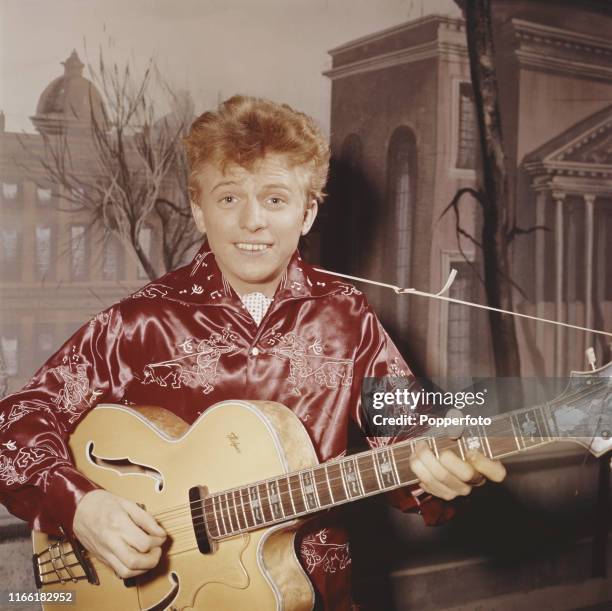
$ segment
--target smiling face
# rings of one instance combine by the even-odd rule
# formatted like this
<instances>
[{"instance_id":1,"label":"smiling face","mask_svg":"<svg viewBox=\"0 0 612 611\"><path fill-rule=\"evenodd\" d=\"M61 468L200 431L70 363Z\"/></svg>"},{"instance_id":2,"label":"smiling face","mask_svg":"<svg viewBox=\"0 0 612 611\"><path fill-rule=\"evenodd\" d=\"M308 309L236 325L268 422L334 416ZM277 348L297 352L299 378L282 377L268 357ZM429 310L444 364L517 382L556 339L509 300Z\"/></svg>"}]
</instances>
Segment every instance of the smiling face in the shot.
<instances>
[{"instance_id":1,"label":"smiling face","mask_svg":"<svg viewBox=\"0 0 612 611\"><path fill-rule=\"evenodd\" d=\"M197 175L200 188L200 202L192 202L192 211L199 230L206 234L210 247L223 274L239 295L257 291L271 298L298 243L300 235L305 235L313 224L317 211L317 202L307 198L308 170L302 166L290 167L284 155L268 154L250 170L230 163L223 172L217 164L207 163Z\"/></svg>"}]
</instances>

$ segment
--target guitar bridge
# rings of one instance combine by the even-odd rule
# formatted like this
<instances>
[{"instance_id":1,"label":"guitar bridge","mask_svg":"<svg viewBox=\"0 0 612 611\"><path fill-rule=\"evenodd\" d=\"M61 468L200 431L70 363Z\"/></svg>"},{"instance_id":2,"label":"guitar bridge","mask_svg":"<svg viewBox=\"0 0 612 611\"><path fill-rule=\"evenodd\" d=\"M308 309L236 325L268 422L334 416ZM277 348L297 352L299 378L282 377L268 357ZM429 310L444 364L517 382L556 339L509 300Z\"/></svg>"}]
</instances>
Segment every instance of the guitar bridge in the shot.
<instances>
[{"instance_id":1,"label":"guitar bridge","mask_svg":"<svg viewBox=\"0 0 612 611\"><path fill-rule=\"evenodd\" d=\"M61 539L41 552L33 555L33 569L36 585L39 589L43 586L85 580L94 585L99 585L99 581L96 573L84 550L76 543L72 544Z\"/></svg>"},{"instance_id":2,"label":"guitar bridge","mask_svg":"<svg viewBox=\"0 0 612 611\"><path fill-rule=\"evenodd\" d=\"M210 554L213 550L209 538L206 526L206 516L204 508L204 501L208 493L207 488L200 486L194 486L189 491L190 508L193 528L200 553L205 554Z\"/></svg>"}]
</instances>

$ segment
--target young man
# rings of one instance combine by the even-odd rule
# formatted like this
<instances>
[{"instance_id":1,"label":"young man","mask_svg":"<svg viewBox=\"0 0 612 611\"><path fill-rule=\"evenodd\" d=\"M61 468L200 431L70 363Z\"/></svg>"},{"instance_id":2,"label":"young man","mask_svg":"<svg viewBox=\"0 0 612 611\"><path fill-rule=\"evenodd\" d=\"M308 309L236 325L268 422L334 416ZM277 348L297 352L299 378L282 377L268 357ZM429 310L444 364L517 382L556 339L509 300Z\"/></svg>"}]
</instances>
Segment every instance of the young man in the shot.
<instances>
[{"instance_id":1,"label":"young man","mask_svg":"<svg viewBox=\"0 0 612 611\"><path fill-rule=\"evenodd\" d=\"M196 120L185 142L192 170L190 188L195 223L208 239L191 264L168 274L100 314L78 332L39 370L28 387L2 401L0 475L2 500L13 513L29 521L32 527L54 534L76 535L83 545L125 578L140 574L158 563L165 534L152 516L133 503L100 489L73 468L66 443L68 436L86 412L102 401L134 405L161 405L191 424L206 408L223 399L266 399L282 402L298 416L308 432L322 462L346 453L350 427L363 425L359 406L361 381L366 376L411 376L409 370L359 290L305 265L296 250L298 241L313 225L327 176L330 149L312 119L284 105L237 95ZM299 557L317 592L317 608L337 611L350 608L350 554L339 515L327 514L304 525L297 541ZM448 500L467 493L486 478L502 480L503 466L476 453L464 462L452 453L438 459L425 447L419 448L411 463L423 490ZM445 512L436 499L405 494L403 509L418 505L428 522L435 522Z\"/></svg>"}]
</instances>

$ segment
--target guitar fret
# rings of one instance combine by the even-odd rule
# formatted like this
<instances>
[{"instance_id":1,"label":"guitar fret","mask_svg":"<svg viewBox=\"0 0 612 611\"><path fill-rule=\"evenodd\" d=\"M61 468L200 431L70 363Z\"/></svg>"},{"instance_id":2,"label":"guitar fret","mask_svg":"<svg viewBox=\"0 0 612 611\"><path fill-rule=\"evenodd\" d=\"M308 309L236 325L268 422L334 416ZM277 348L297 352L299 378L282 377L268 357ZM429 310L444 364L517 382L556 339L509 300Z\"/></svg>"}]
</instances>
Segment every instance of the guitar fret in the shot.
<instances>
[{"instance_id":1,"label":"guitar fret","mask_svg":"<svg viewBox=\"0 0 612 611\"><path fill-rule=\"evenodd\" d=\"M556 438L558 434L558 430L553 436L552 432L551 425L556 426L551 412L550 406L547 402L542 408L543 415L548 433L548 435L551 440Z\"/></svg>"},{"instance_id":2,"label":"guitar fret","mask_svg":"<svg viewBox=\"0 0 612 611\"><path fill-rule=\"evenodd\" d=\"M517 419L515 414L510 414L510 418L514 432L518 450L522 450L525 449L525 445L522 433L520 429L519 423Z\"/></svg>"},{"instance_id":3,"label":"guitar fret","mask_svg":"<svg viewBox=\"0 0 612 611\"><path fill-rule=\"evenodd\" d=\"M234 514L236 518L236 520L238 524L238 530L241 531L245 529L246 528L246 524L243 525L243 523L240 518L240 513L238 510L238 506L236 503L236 490L232 490L231 493L232 502L234 509Z\"/></svg>"},{"instance_id":4,"label":"guitar fret","mask_svg":"<svg viewBox=\"0 0 612 611\"><path fill-rule=\"evenodd\" d=\"M240 513L238 509L238 505L236 504L235 489L231 494L233 509L235 518L238 525L238 531L243 531L246 527L246 525L244 526L243 527L240 518Z\"/></svg>"},{"instance_id":5,"label":"guitar fret","mask_svg":"<svg viewBox=\"0 0 612 611\"><path fill-rule=\"evenodd\" d=\"M436 458L439 458L439 454L435 439L435 437L431 436L427 437L427 442L434 454L435 454Z\"/></svg>"},{"instance_id":6,"label":"guitar fret","mask_svg":"<svg viewBox=\"0 0 612 611\"><path fill-rule=\"evenodd\" d=\"M462 460L465 460L465 454L461 441L461 437L456 440L456 443Z\"/></svg>"},{"instance_id":7,"label":"guitar fret","mask_svg":"<svg viewBox=\"0 0 612 611\"><path fill-rule=\"evenodd\" d=\"M391 452L387 447L381 451L376 452L375 457L376 469L379 476L379 480L381 483L381 488L392 487L399 484L399 478L392 462L393 458Z\"/></svg>"},{"instance_id":8,"label":"guitar fret","mask_svg":"<svg viewBox=\"0 0 612 611\"><path fill-rule=\"evenodd\" d=\"M212 502L213 514L216 526L217 531L217 535L221 535L221 531L220 526L217 515L215 502L215 498L214 496L208 498L212 498Z\"/></svg>"},{"instance_id":9,"label":"guitar fret","mask_svg":"<svg viewBox=\"0 0 612 611\"><path fill-rule=\"evenodd\" d=\"M280 519L286 517L282 506L278 488L278 484L276 480L272 480L267 483L268 496L271 510L274 519Z\"/></svg>"},{"instance_id":10,"label":"guitar fret","mask_svg":"<svg viewBox=\"0 0 612 611\"><path fill-rule=\"evenodd\" d=\"M326 471L333 493L332 495L335 503L342 502L350 498L346 488L342 472L341 463L339 462L334 462L326 465Z\"/></svg>"},{"instance_id":11,"label":"guitar fret","mask_svg":"<svg viewBox=\"0 0 612 611\"><path fill-rule=\"evenodd\" d=\"M382 490L378 479L378 474L374 464L374 460L372 454L369 453L362 456L358 456L355 461L357 466L357 470L361 483L364 494L368 494Z\"/></svg>"},{"instance_id":12,"label":"guitar fret","mask_svg":"<svg viewBox=\"0 0 612 611\"><path fill-rule=\"evenodd\" d=\"M279 477L275 480L278 491L279 502L284 516L287 517L291 517L294 513L291 506L290 501L287 479L286 477Z\"/></svg>"},{"instance_id":13,"label":"guitar fret","mask_svg":"<svg viewBox=\"0 0 612 611\"><path fill-rule=\"evenodd\" d=\"M237 490L238 495L240 500L241 512L243 516L245 525L245 529L249 529L249 524L246 513L243 500L243 496L242 495L243 490L242 488Z\"/></svg>"},{"instance_id":14,"label":"guitar fret","mask_svg":"<svg viewBox=\"0 0 612 611\"><path fill-rule=\"evenodd\" d=\"M313 475L311 471L305 471L300 474L300 481L302 488L302 492L308 509L316 509L320 508L320 505L318 497L316 493L316 487L314 483Z\"/></svg>"},{"instance_id":15,"label":"guitar fret","mask_svg":"<svg viewBox=\"0 0 612 611\"><path fill-rule=\"evenodd\" d=\"M480 431L481 440L484 440L483 453L489 458L493 458L493 456L490 445L488 436L485 429L483 425L477 425Z\"/></svg>"},{"instance_id":16,"label":"guitar fret","mask_svg":"<svg viewBox=\"0 0 612 611\"><path fill-rule=\"evenodd\" d=\"M272 511L266 485L265 483L261 483L257 485L259 493L262 513L265 522L273 521L274 517Z\"/></svg>"},{"instance_id":17,"label":"guitar fret","mask_svg":"<svg viewBox=\"0 0 612 611\"><path fill-rule=\"evenodd\" d=\"M229 502L226 491L223 496L227 509L228 520L230 524L230 529L232 533L236 530L234 526L234 522L232 518L232 514Z\"/></svg>"},{"instance_id":18,"label":"guitar fret","mask_svg":"<svg viewBox=\"0 0 612 611\"><path fill-rule=\"evenodd\" d=\"M377 483L378 487L379 490L383 490L384 486L380 478L379 470L378 468L378 464L377 453L372 454L372 460Z\"/></svg>"},{"instance_id":19,"label":"guitar fret","mask_svg":"<svg viewBox=\"0 0 612 611\"><path fill-rule=\"evenodd\" d=\"M394 448L390 448L389 453L391 458L391 462L395 475L398 485L402 483L397 466L397 462L396 461ZM415 444L410 442L410 447L412 452L414 452Z\"/></svg>"},{"instance_id":20,"label":"guitar fret","mask_svg":"<svg viewBox=\"0 0 612 611\"><path fill-rule=\"evenodd\" d=\"M228 531L226 524L221 501L219 496L215 494L214 498L217 503L218 501L219 507L221 520L223 525L223 533L220 534L227 535Z\"/></svg>"},{"instance_id":21,"label":"guitar fret","mask_svg":"<svg viewBox=\"0 0 612 611\"><path fill-rule=\"evenodd\" d=\"M487 427L487 442L490 452L490 458L494 459L511 454L516 451L514 443L509 432L509 418L506 416L499 416L492 419L492 423Z\"/></svg>"},{"instance_id":22,"label":"guitar fret","mask_svg":"<svg viewBox=\"0 0 612 611\"><path fill-rule=\"evenodd\" d=\"M253 510L251 506L248 487L243 487L240 492L241 494L241 500L248 511L247 516L247 525L250 527L255 526L256 522L254 517ZM251 517L249 522L248 513Z\"/></svg>"},{"instance_id":23,"label":"guitar fret","mask_svg":"<svg viewBox=\"0 0 612 611\"><path fill-rule=\"evenodd\" d=\"M362 488L360 488L360 481L356 472L355 465L352 458L347 458L340 463L341 465L344 482L349 498L354 498L362 495Z\"/></svg>"},{"instance_id":24,"label":"guitar fret","mask_svg":"<svg viewBox=\"0 0 612 611\"><path fill-rule=\"evenodd\" d=\"M301 479L299 475L294 475L289 477L290 483L290 489L294 503L294 506L296 510L295 514L299 514L307 510L307 508L303 492Z\"/></svg>"},{"instance_id":25,"label":"guitar fret","mask_svg":"<svg viewBox=\"0 0 612 611\"><path fill-rule=\"evenodd\" d=\"M548 412L548 404L546 404L541 407L540 412L541 417L546 433L548 440L551 441L553 440L553 436L551 435Z\"/></svg>"},{"instance_id":26,"label":"guitar fret","mask_svg":"<svg viewBox=\"0 0 612 611\"><path fill-rule=\"evenodd\" d=\"M363 483L362 476L360 468L358 461L358 458L350 458L351 462L353 466L358 479L359 488L361 489L362 495L365 491L365 489Z\"/></svg>"},{"instance_id":27,"label":"guitar fret","mask_svg":"<svg viewBox=\"0 0 612 611\"><path fill-rule=\"evenodd\" d=\"M285 515L295 515L297 512L293 503L293 496L291 493L291 485L288 477L284 477L278 480L279 487L281 490L281 498L285 497L289 499L289 505L286 506L285 511Z\"/></svg>"},{"instance_id":28,"label":"guitar fret","mask_svg":"<svg viewBox=\"0 0 612 611\"><path fill-rule=\"evenodd\" d=\"M323 464L323 469L325 473L325 476L330 497L331 501L331 505L335 503L335 500L330 482L330 480L327 466Z\"/></svg>"},{"instance_id":29,"label":"guitar fret","mask_svg":"<svg viewBox=\"0 0 612 611\"><path fill-rule=\"evenodd\" d=\"M249 493L249 503L253 517L254 525L258 525L264 523L265 521L262 511L261 502L257 485L253 485L248 487Z\"/></svg>"},{"instance_id":30,"label":"guitar fret","mask_svg":"<svg viewBox=\"0 0 612 611\"><path fill-rule=\"evenodd\" d=\"M532 408L521 412L516 415L517 422L520 428L525 448L541 445L545 442L541 424L538 420L538 416L539 408Z\"/></svg>"},{"instance_id":31,"label":"guitar fret","mask_svg":"<svg viewBox=\"0 0 612 611\"><path fill-rule=\"evenodd\" d=\"M324 466L320 466L313 469L314 479L321 508L322 507L326 507L333 504L333 500L330 494L330 492L326 474L326 470Z\"/></svg>"},{"instance_id":32,"label":"guitar fret","mask_svg":"<svg viewBox=\"0 0 612 611\"><path fill-rule=\"evenodd\" d=\"M521 450L521 446L519 441L515 424L513 420L512 415L509 415L509 420L512 430L515 441L516 447L517 450Z\"/></svg>"}]
</instances>

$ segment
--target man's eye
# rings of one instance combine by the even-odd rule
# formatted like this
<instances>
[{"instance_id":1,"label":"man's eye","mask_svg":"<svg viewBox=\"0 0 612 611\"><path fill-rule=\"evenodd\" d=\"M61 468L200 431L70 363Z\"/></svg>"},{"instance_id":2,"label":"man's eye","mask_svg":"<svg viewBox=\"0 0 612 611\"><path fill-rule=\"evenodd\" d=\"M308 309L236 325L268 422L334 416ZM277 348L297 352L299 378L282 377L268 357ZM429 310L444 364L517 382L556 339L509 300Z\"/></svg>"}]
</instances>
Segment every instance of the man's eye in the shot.
<instances>
[{"instance_id":1,"label":"man's eye","mask_svg":"<svg viewBox=\"0 0 612 611\"><path fill-rule=\"evenodd\" d=\"M276 206L280 206L285 201L280 197L271 197L267 200L271 205Z\"/></svg>"},{"instance_id":2,"label":"man's eye","mask_svg":"<svg viewBox=\"0 0 612 611\"><path fill-rule=\"evenodd\" d=\"M231 195L226 195L228 196L225 196L220 200L222 204L224 204L228 205L233 203L237 200L236 199L235 197Z\"/></svg>"}]
</instances>

